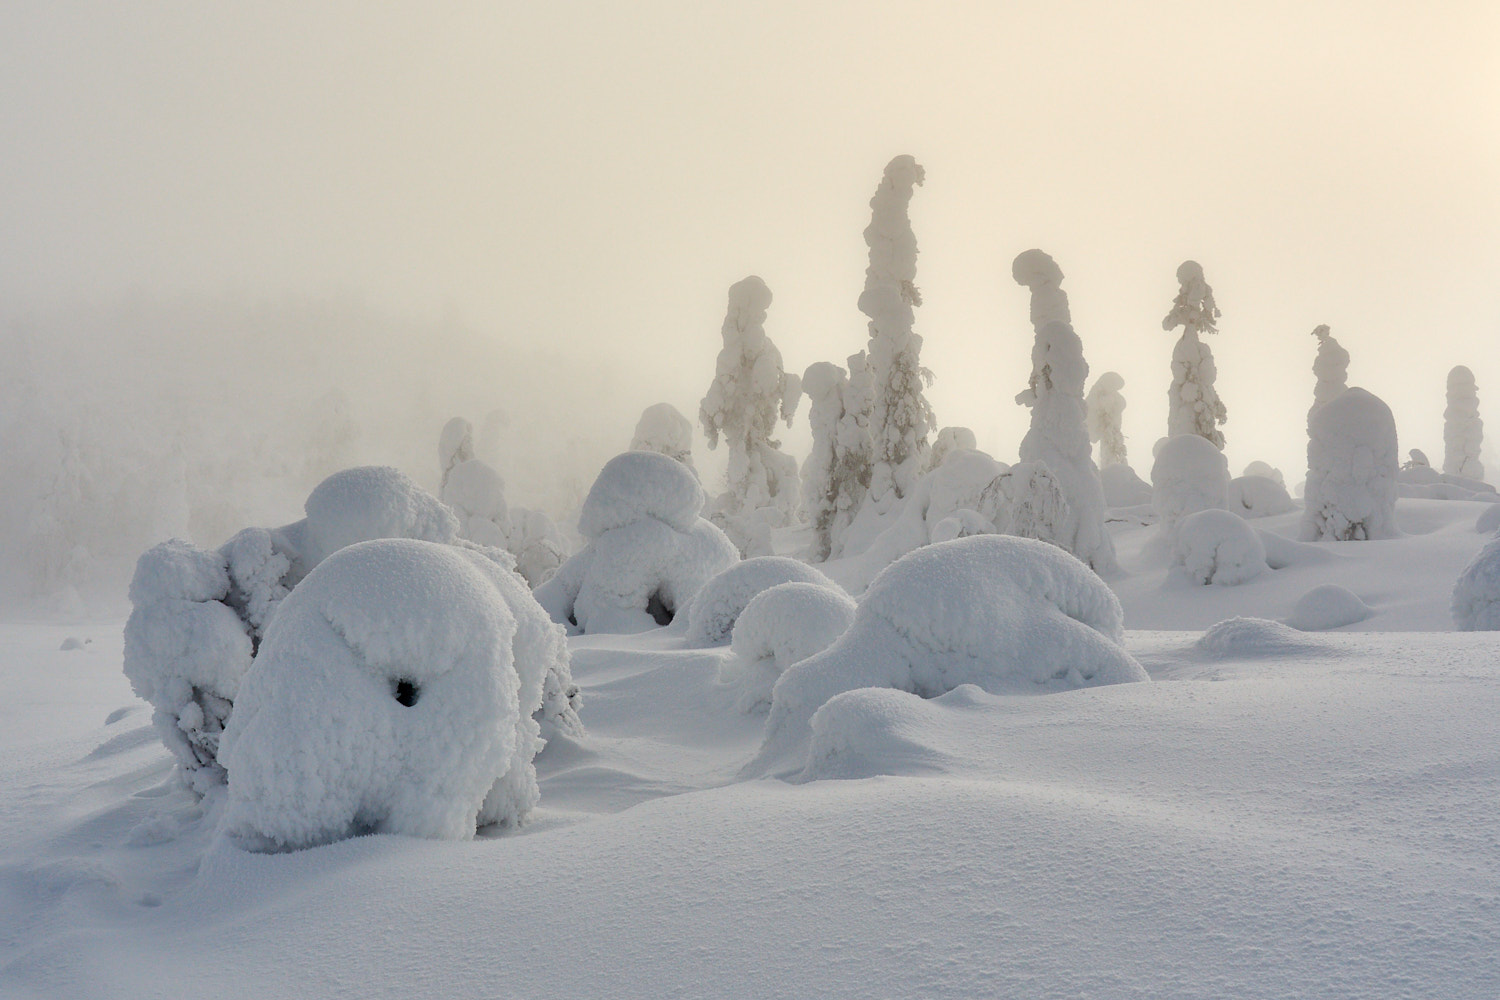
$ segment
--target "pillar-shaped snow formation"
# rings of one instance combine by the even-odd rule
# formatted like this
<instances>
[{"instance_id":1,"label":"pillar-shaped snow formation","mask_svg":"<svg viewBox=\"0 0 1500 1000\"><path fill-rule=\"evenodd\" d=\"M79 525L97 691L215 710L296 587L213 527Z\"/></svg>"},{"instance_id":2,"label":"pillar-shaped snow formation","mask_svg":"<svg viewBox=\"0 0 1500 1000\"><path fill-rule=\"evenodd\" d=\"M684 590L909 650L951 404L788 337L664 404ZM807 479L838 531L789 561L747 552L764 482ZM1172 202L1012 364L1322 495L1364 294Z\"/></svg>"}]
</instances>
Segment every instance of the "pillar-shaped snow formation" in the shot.
<instances>
[{"instance_id":1,"label":"pillar-shaped snow formation","mask_svg":"<svg viewBox=\"0 0 1500 1000\"><path fill-rule=\"evenodd\" d=\"M1447 402L1444 427L1445 454L1443 472L1482 481L1486 472L1480 458L1483 424L1479 414L1476 382L1472 372L1466 366L1455 366L1447 377Z\"/></svg>"},{"instance_id":2,"label":"pillar-shaped snow formation","mask_svg":"<svg viewBox=\"0 0 1500 1000\"><path fill-rule=\"evenodd\" d=\"M1351 387L1324 405L1315 408L1309 420L1308 473L1305 489L1305 509L1301 532L1303 539L1343 541L1391 538L1398 534L1395 522L1395 504L1397 496L1398 455L1396 425L1390 409L1383 401L1360 387Z\"/></svg>"},{"instance_id":3,"label":"pillar-shaped snow formation","mask_svg":"<svg viewBox=\"0 0 1500 1000\"><path fill-rule=\"evenodd\" d=\"M666 455L693 469L692 448L692 424L682 413L669 403L661 402L648 407L644 410L637 424L629 449L633 451L651 451Z\"/></svg>"},{"instance_id":4,"label":"pillar-shaped snow formation","mask_svg":"<svg viewBox=\"0 0 1500 1000\"><path fill-rule=\"evenodd\" d=\"M772 294L760 277L749 276L730 287L726 317L722 326L723 347L718 357L715 378L701 404L700 421L712 449L723 436L728 450L728 491L718 500L718 512L730 516L763 508L776 508L788 516L797 508L798 488L795 460L779 451L779 442L771 437L778 415L790 425L801 394L799 377L784 373L780 352L765 334L764 325Z\"/></svg>"},{"instance_id":5,"label":"pillar-shaped snow formation","mask_svg":"<svg viewBox=\"0 0 1500 1000\"><path fill-rule=\"evenodd\" d=\"M1061 489L1069 510L1055 541L1098 572L1111 572L1117 567L1112 542L1104 527L1104 498L1087 431L1084 387L1088 371L1081 344L1070 323L1066 292L1061 291L1062 272L1052 258L1040 250L1027 250L1013 261L1013 275L1017 283L1032 289L1031 316L1036 335L1032 352L1033 368L1028 388L1017 397L1017 403L1031 407L1031 425L1019 448L1021 463L1040 462L1049 469Z\"/></svg>"},{"instance_id":6,"label":"pillar-shaped snow formation","mask_svg":"<svg viewBox=\"0 0 1500 1000\"><path fill-rule=\"evenodd\" d=\"M475 458L475 453L472 424L468 420L461 417L454 417L447 422L441 431L438 448L441 473L440 490L447 485L449 476L453 468L461 463Z\"/></svg>"},{"instance_id":7,"label":"pillar-shaped snow formation","mask_svg":"<svg viewBox=\"0 0 1500 1000\"><path fill-rule=\"evenodd\" d=\"M863 235L870 251L865 287L858 301L859 310L869 318L869 358L875 381L875 392L869 420L872 449L870 497L877 504L886 502L889 495L901 499L926 468L929 431L936 427L933 411L923 392L932 375L920 365L921 337L913 332L914 308L922 303L915 283L917 247L908 212L915 185L923 184L924 170L909 154L892 159L871 202L872 220Z\"/></svg>"},{"instance_id":8,"label":"pillar-shaped snow formation","mask_svg":"<svg viewBox=\"0 0 1500 1000\"><path fill-rule=\"evenodd\" d=\"M1172 309L1163 321L1163 329L1169 331L1181 325L1185 330L1174 349L1172 363L1173 381L1169 394L1169 420L1168 435L1193 434L1203 437L1222 450L1225 440L1218 426L1227 420L1226 410L1215 389L1216 369L1211 351L1198 335L1217 333L1216 320L1220 314L1200 264L1190 260L1180 265L1177 271L1180 288Z\"/></svg>"},{"instance_id":9,"label":"pillar-shaped snow formation","mask_svg":"<svg viewBox=\"0 0 1500 1000\"><path fill-rule=\"evenodd\" d=\"M1125 382L1118 373L1110 371L1100 375L1086 396L1087 424L1090 441L1100 445L1099 464L1101 468L1117 465L1127 465L1127 451L1122 428L1123 411L1127 404L1121 392Z\"/></svg>"},{"instance_id":10,"label":"pillar-shaped snow formation","mask_svg":"<svg viewBox=\"0 0 1500 1000\"><path fill-rule=\"evenodd\" d=\"M808 556L814 563L827 560L865 497L869 481L868 431L860 424L851 393L851 382L843 368L828 362L818 362L806 369L801 384L810 401L809 418L814 443L801 471L804 507L814 533ZM851 364L864 358L862 353L851 359Z\"/></svg>"},{"instance_id":11,"label":"pillar-shaped snow formation","mask_svg":"<svg viewBox=\"0 0 1500 1000\"><path fill-rule=\"evenodd\" d=\"M1318 340L1317 352L1313 366L1316 382L1314 393L1313 409L1325 404L1343 392L1348 387L1347 370L1350 358L1348 352L1331 336L1329 325L1320 325L1314 329L1313 334Z\"/></svg>"}]
</instances>

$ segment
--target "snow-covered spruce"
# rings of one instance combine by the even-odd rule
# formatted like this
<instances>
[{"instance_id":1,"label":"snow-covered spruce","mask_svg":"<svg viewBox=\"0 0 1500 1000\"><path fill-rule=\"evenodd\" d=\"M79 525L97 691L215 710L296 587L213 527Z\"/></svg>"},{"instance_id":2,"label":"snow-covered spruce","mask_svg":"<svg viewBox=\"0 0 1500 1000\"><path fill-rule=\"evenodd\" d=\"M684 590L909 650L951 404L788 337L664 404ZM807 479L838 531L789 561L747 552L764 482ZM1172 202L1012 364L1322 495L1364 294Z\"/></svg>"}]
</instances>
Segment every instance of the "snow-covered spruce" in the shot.
<instances>
[{"instance_id":1,"label":"snow-covered spruce","mask_svg":"<svg viewBox=\"0 0 1500 1000\"><path fill-rule=\"evenodd\" d=\"M692 456L693 428L687 417L669 403L661 402L648 407L644 410L636 426L629 450L650 451L666 455L693 469L694 465Z\"/></svg>"},{"instance_id":2,"label":"snow-covered spruce","mask_svg":"<svg viewBox=\"0 0 1500 1000\"><path fill-rule=\"evenodd\" d=\"M1451 606L1455 627L1462 631L1500 631L1500 538L1487 543L1468 564L1457 579L1452 593Z\"/></svg>"},{"instance_id":3,"label":"snow-covered spruce","mask_svg":"<svg viewBox=\"0 0 1500 1000\"><path fill-rule=\"evenodd\" d=\"M1104 496L1091 451L1083 391L1088 372L1080 340L1071 325L1067 295L1059 286L1064 275L1052 257L1035 248L1018 255L1011 266L1015 281L1031 290L1031 318L1036 333L1032 350L1032 370L1028 388L1015 398L1031 409L1031 423L1018 451L1021 463L1044 463L1059 486L1067 503L1067 514L1051 539L1101 574L1117 570L1113 542L1104 527Z\"/></svg>"},{"instance_id":4,"label":"snow-covered spruce","mask_svg":"<svg viewBox=\"0 0 1500 1000\"><path fill-rule=\"evenodd\" d=\"M1127 464L1127 450L1122 428L1123 411L1127 404L1123 394L1124 378L1111 370L1099 376L1085 398L1087 425L1090 442L1099 444L1099 469Z\"/></svg>"},{"instance_id":5,"label":"snow-covered spruce","mask_svg":"<svg viewBox=\"0 0 1500 1000\"><path fill-rule=\"evenodd\" d=\"M1398 534L1395 521L1399 461L1395 420L1387 404L1362 388L1352 387L1309 414L1308 472L1301 535L1304 540L1346 541L1391 538Z\"/></svg>"},{"instance_id":6,"label":"snow-covered spruce","mask_svg":"<svg viewBox=\"0 0 1500 1000\"><path fill-rule=\"evenodd\" d=\"M1338 396L1348 387L1347 372L1350 357L1347 351L1333 338L1327 325L1320 325L1312 331L1318 343L1313 369L1316 379L1312 409L1320 407Z\"/></svg>"},{"instance_id":7,"label":"snow-covered spruce","mask_svg":"<svg viewBox=\"0 0 1500 1000\"><path fill-rule=\"evenodd\" d=\"M441 472L440 491L446 487L451 470L457 465L475 458L475 452L472 423L461 417L454 417L445 424L440 433L438 446L439 466Z\"/></svg>"},{"instance_id":8,"label":"snow-covered spruce","mask_svg":"<svg viewBox=\"0 0 1500 1000\"><path fill-rule=\"evenodd\" d=\"M743 711L758 711L770 706L773 684L789 667L827 648L848 629L854 617L857 603L840 589L817 583L788 581L760 592L746 605L734 625L731 645L732 657L721 667L720 680L734 692L736 705Z\"/></svg>"},{"instance_id":9,"label":"snow-covered spruce","mask_svg":"<svg viewBox=\"0 0 1500 1000\"><path fill-rule=\"evenodd\" d=\"M1485 470L1480 458L1482 444L1483 424L1479 414L1477 388L1473 373L1466 366L1455 366L1449 373L1447 379L1447 404L1444 415L1444 438L1445 448L1443 473L1484 481Z\"/></svg>"},{"instance_id":10,"label":"snow-covered spruce","mask_svg":"<svg viewBox=\"0 0 1500 1000\"><path fill-rule=\"evenodd\" d=\"M589 542L585 549L568 560L549 581L536 589L536 597L554 621L584 633L635 633L669 623L711 577L740 560L736 547L720 529L698 515L706 496L695 475L683 464L658 453L638 451L617 455L604 466L585 500L578 528Z\"/></svg>"},{"instance_id":11,"label":"snow-covered spruce","mask_svg":"<svg viewBox=\"0 0 1500 1000\"><path fill-rule=\"evenodd\" d=\"M1321 631L1357 623L1370 617L1375 612L1350 590L1336 584L1325 584L1313 588L1298 598L1288 619L1288 625L1303 631Z\"/></svg>"},{"instance_id":12,"label":"snow-covered spruce","mask_svg":"<svg viewBox=\"0 0 1500 1000\"><path fill-rule=\"evenodd\" d=\"M947 426L939 431L933 444L929 457L929 469L935 469L942 465L948 456L956 452L977 450L977 440L973 431L967 427L957 426Z\"/></svg>"},{"instance_id":13,"label":"snow-covered spruce","mask_svg":"<svg viewBox=\"0 0 1500 1000\"><path fill-rule=\"evenodd\" d=\"M1217 333L1216 320L1220 315L1210 286L1206 283L1201 265L1189 259L1180 265L1176 274L1180 287L1172 309L1163 321L1163 330L1170 331L1181 325L1184 332L1174 348L1172 362L1173 381L1169 393L1168 437L1191 434L1205 438L1222 450L1225 439L1219 427L1227 418L1226 410L1215 389L1216 369L1211 350L1199 335Z\"/></svg>"},{"instance_id":14,"label":"snow-covered spruce","mask_svg":"<svg viewBox=\"0 0 1500 1000\"><path fill-rule=\"evenodd\" d=\"M1205 438L1195 434L1182 434L1167 439L1158 451L1152 470L1152 505L1159 519L1161 537L1170 545L1175 545L1179 523L1188 516L1202 510L1227 508L1228 465L1221 451Z\"/></svg>"},{"instance_id":15,"label":"snow-covered spruce","mask_svg":"<svg viewBox=\"0 0 1500 1000\"><path fill-rule=\"evenodd\" d=\"M748 559L729 566L711 579L698 591L686 609L687 628L686 641L692 646L710 646L728 643L738 617L753 598L769 588L788 582L805 582L842 592L841 588L816 568L795 559L775 556L763 556Z\"/></svg>"},{"instance_id":16,"label":"snow-covered spruce","mask_svg":"<svg viewBox=\"0 0 1500 1000\"><path fill-rule=\"evenodd\" d=\"M549 620L517 576L473 551L417 541L387 539L353 545L330 556L288 597L273 621L224 735L222 757L230 776L222 829L249 847L266 850L299 849L371 832L450 839L472 838L477 825L518 825L539 799L533 760L543 743L534 714L542 708L548 672L568 672L564 632Z\"/></svg>"},{"instance_id":17,"label":"snow-covered spruce","mask_svg":"<svg viewBox=\"0 0 1500 1000\"><path fill-rule=\"evenodd\" d=\"M1148 680L1145 670L1124 650L1121 607L1113 592L1085 564L1057 547L1039 541L999 535L980 535L927 546L899 559L877 577L859 603L852 625L833 645L787 670L776 684L762 754L749 770L783 768L808 736L812 714L837 693L863 687L889 687L931 697L970 682L996 694L1044 693L1118 682Z\"/></svg>"},{"instance_id":18,"label":"snow-covered spruce","mask_svg":"<svg viewBox=\"0 0 1500 1000\"><path fill-rule=\"evenodd\" d=\"M1228 509L1245 518L1260 518L1290 512L1296 507L1285 487L1275 479L1260 475L1246 475L1230 480L1227 489Z\"/></svg>"},{"instance_id":19,"label":"snow-covered spruce","mask_svg":"<svg viewBox=\"0 0 1500 1000\"><path fill-rule=\"evenodd\" d=\"M796 461L779 450L779 442L772 438L778 416L790 426L801 395L800 377L784 373L781 355L764 331L765 317L773 296L760 277L750 276L734 284L729 291L727 312L722 328L723 346L717 359L716 376L701 404L700 419L710 448L717 448L721 435L728 451L727 491L715 501L714 520L735 536L734 521L763 509L776 510L780 524L794 516L800 501ZM760 533L747 531L737 544Z\"/></svg>"},{"instance_id":20,"label":"snow-covered spruce","mask_svg":"<svg viewBox=\"0 0 1500 1000\"><path fill-rule=\"evenodd\" d=\"M828 362L814 363L803 375L802 388L809 398L812 447L801 471L804 506L813 534L808 556L814 562L822 562L837 552L842 535L858 511L868 490L870 467L867 398L868 371L863 351L849 359L852 378L840 367Z\"/></svg>"},{"instance_id":21,"label":"snow-covered spruce","mask_svg":"<svg viewBox=\"0 0 1500 1000\"><path fill-rule=\"evenodd\" d=\"M1202 585L1232 586L1247 582L1267 570L1266 553L1258 533L1242 518L1227 510L1205 509L1186 516L1178 526L1173 552L1173 564L1182 566L1192 582Z\"/></svg>"},{"instance_id":22,"label":"snow-covered spruce","mask_svg":"<svg viewBox=\"0 0 1500 1000\"><path fill-rule=\"evenodd\" d=\"M879 506L902 498L928 466L928 435L937 425L924 391L932 376L920 363L921 337L914 332L914 309L923 301L915 284L917 247L908 212L915 186L923 184L925 171L909 154L891 160L870 203L872 218L863 235L869 251L865 285L857 306L869 320L869 363L875 380L868 427L872 446L869 500Z\"/></svg>"},{"instance_id":23,"label":"snow-covered spruce","mask_svg":"<svg viewBox=\"0 0 1500 1000\"><path fill-rule=\"evenodd\" d=\"M487 463L478 459L470 459L457 463L447 470L439 497L457 517L459 535L481 545L507 549L511 526L503 478Z\"/></svg>"}]
</instances>

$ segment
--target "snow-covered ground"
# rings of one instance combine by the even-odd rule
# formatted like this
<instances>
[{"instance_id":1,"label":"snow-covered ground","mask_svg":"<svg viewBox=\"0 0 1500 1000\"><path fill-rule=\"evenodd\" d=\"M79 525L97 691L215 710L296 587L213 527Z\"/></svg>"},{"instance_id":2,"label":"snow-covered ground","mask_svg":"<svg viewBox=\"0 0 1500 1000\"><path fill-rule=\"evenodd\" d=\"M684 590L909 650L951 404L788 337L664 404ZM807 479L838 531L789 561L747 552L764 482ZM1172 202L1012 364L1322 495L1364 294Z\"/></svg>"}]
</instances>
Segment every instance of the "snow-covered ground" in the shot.
<instances>
[{"instance_id":1,"label":"snow-covered ground","mask_svg":"<svg viewBox=\"0 0 1500 1000\"><path fill-rule=\"evenodd\" d=\"M1124 603L1127 647L1154 680L1036 696L995 696L968 685L929 701L883 688L846 693L814 743L809 782L744 777L765 720L736 708L737 690L717 679L729 648L688 649L681 626L632 636L586 635L569 639L588 737L555 739L536 760L542 800L522 831L457 843L375 835L288 854L250 854L213 835L220 802L199 803L173 777L170 759L121 671L121 618L0 625L0 998L613 997L1500 997L1500 658L1495 633L1449 632L1452 581L1488 538L1474 530L1483 503L1401 500L1397 540L1298 546L1296 513L1257 520L1276 568L1238 587L1194 586L1153 549L1154 526L1111 524L1124 575L1110 581ZM1337 632L1303 632L1261 621L1203 631L1234 615L1286 620L1303 594L1324 583L1349 588L1373 613Z\"/></svg>"}]
</instances>

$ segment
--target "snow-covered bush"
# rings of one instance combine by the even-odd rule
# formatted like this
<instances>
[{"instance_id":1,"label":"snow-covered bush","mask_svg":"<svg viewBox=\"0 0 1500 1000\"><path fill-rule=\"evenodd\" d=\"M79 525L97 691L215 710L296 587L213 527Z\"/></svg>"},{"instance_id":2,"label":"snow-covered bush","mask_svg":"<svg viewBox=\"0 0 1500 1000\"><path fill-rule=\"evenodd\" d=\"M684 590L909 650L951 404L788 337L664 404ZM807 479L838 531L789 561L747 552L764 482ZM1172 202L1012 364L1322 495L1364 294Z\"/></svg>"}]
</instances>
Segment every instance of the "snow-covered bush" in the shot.
<instances>
[{"instance_id":1,"label":"snow-covered bush","mask_svg":"<svg viewBox=\"0 0 1500 1000\"><path fill-rule=\"evenodd\" d=\"M1257 460L1249 463L1242 472L1242 476L1258 476L1270 479L1285 489L1286 484L1282 471L1263 461Z\"/></svg>"},{"instance_id":2,"label":"snow-covered bush","mask_svg":"<svg viewBox=\"0 0 1500 1000\"><path fill-rule=\"evenodd\" d=\"M1226 508L1229 478L1227 463L1221 451L1205 438L1195 434L1181 434L1169 438L1159 450L1152 469L1152 505L1158 516L1162 537L1174 544L1178 525L1188 515L1202 510Z\"/></svg>"},{"instance_id":3,"label":"snow-covered bush","mask_svg":"<svg viewBox=\"0 0 1500 1000\"><path fill-rule=\"evenodd\" d=\"M543 742L534 714L542 709L547 674L568 672L564 632L549 620L517 576L474 551L416 541L386 539L350 546L330 556L284 601L266 636L224 735L221 758L230 775L223 830L256 849L298 849L370 832L465 840L481 825L518 825L539 798L533 761Z\"/></svg>"},{"instance_id":4,"label":"snow-covered bush","mask_svg":"<svg viewBox=\"0 0 1500 1000\"><path fill-rule=\"evenodd\" d=\"M948 456L956 452L977 450L977 440L973 431L967 427L957 426L950 426L940 429L932 446L929 458L929 470L940 467Z\"/></svg>"},{"instance_id":5,"label":"snow-covered bush","mask_svg":"<svg viewBox=\"0 0 1500 1000\"><path fill-rule=\"evenodd\" d=\"M925 170L908 154L891 160L870 203L873 218L863 234L869 251L865 285L857 306L869 320L869 362L875 381L868 426L872 448L869 499L879 506L903 498L928 465L928 435L937 425L924 391L932 376L919 362L922 337L913 332L914 310L923 301L915 284L917 247L908 212L915 186L924 183Z\"/></svg>"},{"instance_id":6,"label":"snow-covered bush","mask_svg":"<svg viewBox=\"0 0 1500 1000\"><path fill-rule=\"evenodd\" d=\"M1099 469L1127 464L1127 450L1122 429L1123 412L1127 404L1121 392L1125 384L1122 376L1112 370L1099 376L1086 396L1087 424L1090 442L1100 445Z\"/></svg>"},{"instance_id":7,"label":"snow-covered bush","mask_svg":"<svg viewBox=\"0 0 1500 1000\"><path fill-rule=\"evenodd\" d=\"M1113 592L1084 563L1055 546L1034 540L998 535L980 535L923 547L895 562L877 577L861 600L850 628L829 648L789 668L775 685L762 756L750 769L787 763L781 755L807 738L809 720L817 708L841 692L864 687L891 687L929 698L970 682L996 694L1043 693L1118 682L1148 680L1145 670L1124 650L1121 607Z\"/></svg>"},{"instance_id":8,"label":"snow-covered bush","mask_svg":"<svg viewBox=\"0 0 1500 1000\"><path fill-rule=\"evenodd\" d=\"M1313 410L1309 417L1308 474L1305 490L1305 507L1301 532L1303 539L1345 541L1396 537L1395 510L1399 461L1395 420L1387 404L1362 388L1353 387Z\"/></svg>"},{"instance_id":9,"label":"snow-covered bush","mask_svg":"<svg viewBox=\"0 0 1500 1000\"><path fill-rule=\"evenodd\" d=\"M1053 541L1099 572L1108 573L1117 568L1112 540L1104 527L1104 501L1102 488L1091 454L1083 390L1088 371L1080 340L1071 325L1067 297L1060 287L1063 274L1051 257L1039 250L1029 250L1015 257L1012 270L1015 281L1031 290L1031 317L1035 330L1029 387L1017 397L1017 402L1031 408L1031 423L1018 451L1021 463L1044 463L1063 492L1068 510L1064 520L1057 524Z\"/></svg>"},{"instance_id":10,"label":"snow-covered bush","mask_svg":"<svg viewBox=\"0 0 1500 1000\"><path fill-rule=\"evenodd\" d=\"M661 402L648 407L644 410L636 426L629 450L650 451L660 453L679 461L691 469L694 465L692 457L692 425L686 416L669 403Z\"/></svg>"},{"instance_id":11,"label":"snow-covered bush","mask_svg":"<svg viewBox=\"0 0 1500 1000\"><path fill-rule=\"evenodd\" d=\"M1184 517L1178 526L1173 553L1173 563L1184 567L1187 574L1196 584L1230 586L1241 584L1258 576L1267 569L1265 549L1257 532L1242 518L1226 510L1204 509Z\"/></svg>"},{"instance_id":12,"label":"snow-covered bush","mask_svg":"<svg viewBox=\"0 0 1500 1000\"><path fill-rule=\"evenodd\" d=\"M801 469L804 508L814 532L808 555L812 562L823 562L836 552L841 536L863 503L869 484L870 445L867 424L868 412L860 409L865 401L854 397L862 391L840 367L828 362L818 362L809 367L802 377L802 388L809 398L812 448ZM850 358L851 372L868 376L863 352Z\"/></svg>"},{"instance_id":13,"label":"snow-covered bush","mask_svg":"<svg viewBox=\"0 0 1500 1000\"><path fill-rule=\"evenodd\" d=\"M1466 366L1455 366L1449 373L1447 380L1447 405L1444 415L1444 431L1445 453L1443 469L1445 473L1482 481L1486 472L1480 458L1483 430L1483 423L1479 415L1477 388L1473 373Z\"/></svg>"},{"instance_id":14,"label":"snow-covered bush","mask_svg":"<svg viewBox=\"0 0 1500 1000\"><path fill-rule=\"evenodd\" d=\"M511 510L511 529L506 545L516 559L516 569L533 589L551 578L568 556L568 547L561 533L549 516L541 511L518 507Z\"/></svg>"},{"instance_id":15,"label":"snow-covered bush","mask_svg":"<svg viewBox=\"0 0 1500 1000\"><path fill-rule=\"evenodd\" d=\"M1168 437L1190 434L1201 436L1222 450L1225 438L1219 428L1227 419L1226 410L1215 389L1216 367L1211 351L1199 335L1217 333L1216 320L1220 315L1210 286L1206 283L1201 265L1189 259L1180 265L1176 274L1180 287L1172 309L1163 321L1163 330L1170 331L1181 325L1185 330L1174 348L1172 362L1173 381L1169 394Z\"/></svg>"},{"instance_id":16,"label":"snow-covered bush","mask_svg":"<svg viewBox=\"0 0 1500 1000\"><path fill-rule=\"evenodd\" d=\"M721 668L721 681L735 690L737 706L744 711L755 711L769 706L774 683L789 667L827 648L847 630L856 612L856 602L840 589L819 583L790 582L779 584L760 592L746 605L734 625L731 644L732 657Z\"/></svg>"},{"instance_id":17,"label":"snow-covered bush","mask_svg":"<svg viewBox=\"0 0 1500 1000\"><path fill-rule=\"evenodd\" d=\"M722 328L723 346L717 360L716 376L702 402L699 416L710 448L716 448L722 435L728 450L728 491L716 500L715 521L723 526L730 520L762 508L775 508L784 522L794 514L800 501L796 461L783 453L772 436L778 416L790 426L801 396L800 377L784 373L780 354L763 329L772 294L761 279L752 275L730 287L727 313Z\"/></svg>"},{"instance_id":18,"label":"snow-covered bush","mask_svg":"<svg viewBox=\"0 0 1500 1000\"><path fill-rule=\"evenodd\" d=\"M795 559L774 556L752 558L733 564L716 575L699 590L686 609L687 628L686 641L691 646L711 646L728 643L738 617L751 600L766 589L788 582L806 582L837 590L841 589L819 570Z\"/></svg>"},{"instance_id":19,"label":"snow-covered bush","mask_svg":"<svg viewBox=\"0 0 1500 1000\"><path fill-rule=\"evenodd\" d=\"M1457 580L1452 594L1451 605L1455 627L1462 631L1500 631L1500 539L1491 541L1469 562Z\"/></svg>"},{"instance_id":20,"label":"snow-covered bush","mask_svg":"<svg viewBox=\"0 0 1500 1000\"><path fill-rule=\"evenodd\" d=\"M1244 518L1260 518L1285 513L1295 509L1295 505L1285 487L1274 479L1259 475L1246 475L1230 480L1227 489L1228 508Z\"/></svg>"},{"instance_id":21,"label":"snow-covered bush","mask_svg":"<svg viewBox=\"0 0 1500 1000\"><path fill-rule=\"evenodd\" d=\"M1303 594L1296 602L1288 622L1292 627L1304 631L1318 631L1336 628L1366 620L1375 612L1350 590L1336 584L1325 584L1314 588Z\"/></svg>"},{"instance_id":22,"label":"snow-covered bush","mask_svg":"<svg viewBox=\"0 0 1500 1000\"><path fill-rule=\"evenodd\" d=\"M578 528L588 541L587 547L567 561L550 580L536 589L536 598L555 621L585 633L630 633L644 631L670 622L708 580L740 559L735 546L720 529L698 515L706 497L695 475L682 464L659 453L636 451L617 455L604 466L585 500Z\"/></svg>"},{"instance_id":23,"label":"snow-covered bush","mask_svg":"<svg viewBox=\"0 0 1500 1000\"><path fill-rule=\"evenodd\" d=\"M440 498L458 518L458 534L479 544L498 548L506 548L511 527L503 479L490 465L478 459L468 459L451 467L444 478Z\"/></svg>"},{"instance_id":24,"label":"snow-covered bush","mask_svg":"<svg viewBox=\"0 0 1500 1000\"><path fill-rule=\"evenodd\" d=\"M1152 488L1129 465L1120 464L1103 467L1098 471L1106 505L1113 508L1138 506L1151 503L1152 497Z\"/></svg>"}]
</instances>

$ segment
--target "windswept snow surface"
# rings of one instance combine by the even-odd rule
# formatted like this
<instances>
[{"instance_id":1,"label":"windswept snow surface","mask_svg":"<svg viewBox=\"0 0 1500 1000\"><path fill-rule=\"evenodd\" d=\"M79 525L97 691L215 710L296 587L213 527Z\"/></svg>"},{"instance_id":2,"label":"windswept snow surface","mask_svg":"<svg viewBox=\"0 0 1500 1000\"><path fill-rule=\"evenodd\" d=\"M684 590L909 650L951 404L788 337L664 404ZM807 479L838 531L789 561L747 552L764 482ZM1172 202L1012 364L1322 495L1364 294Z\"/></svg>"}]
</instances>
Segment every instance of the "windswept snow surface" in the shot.
<instances>
[{"instance_id":1,"label":"windswept snow surface","mask_svg":"<svg viewBox=\"0 0 1500 1000\"><path fill-rule=\"evenodd\" d=\"M1126 576L1112 582L1124 603L1125 647L1155 681L1013 697L963 685L929 701L890 688L846 691L823 705L805 784L736 778L761 745L764 716L744 713L718 679L729 649L687 649L678 629L568 639L587 735L555 735L535 760L541 800L520 831L457 843L379 834L287 854L252 854L215 835L221 800L189 794L122 672L121 620L0 624L0 996L79 1000L212 995L232 1000L351 996L427 1000L457 996L660 998L664 997L1397 998L1492 1000L1500 989L1500 845L1493 804L1500 799L1500 672L1491 634L1449 632L1453 581L1489 539L1473 530L1487 503L1399 500L1400 537L1384 541L1296 543L1297 513L1255 520L1274 568L1237 587L1199 587L1169 575L1164 556L1147 552L1154 525L1112 524ZM1302 594L1328 582L1349 588L1376 612L1347 631L1298 633L1279 625Z\"/></svg>"}]
</instances>

